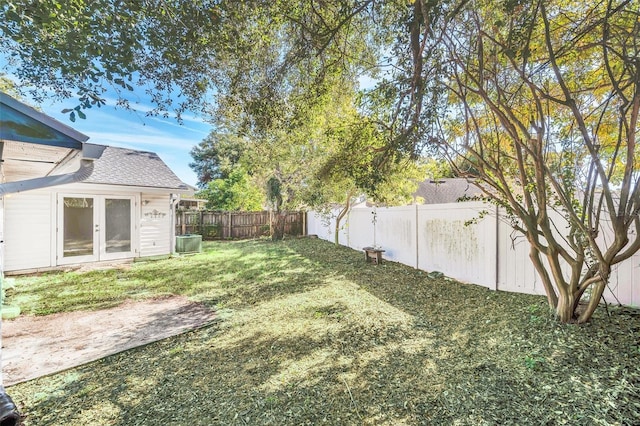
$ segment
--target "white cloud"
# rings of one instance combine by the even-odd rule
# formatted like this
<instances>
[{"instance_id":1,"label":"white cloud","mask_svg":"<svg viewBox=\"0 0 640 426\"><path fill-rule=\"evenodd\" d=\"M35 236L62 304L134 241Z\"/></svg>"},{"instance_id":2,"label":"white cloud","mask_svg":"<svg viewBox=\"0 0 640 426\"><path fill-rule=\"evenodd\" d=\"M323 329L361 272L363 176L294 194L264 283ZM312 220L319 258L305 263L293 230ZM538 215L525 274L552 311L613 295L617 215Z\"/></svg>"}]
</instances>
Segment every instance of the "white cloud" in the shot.
<instances>
[{"instance_id":1,"label":"white cloud","mask_svg":"<svg viewBox=\"0 0 640 426\"><path fill-rule=\"evenodd\" d=\"M91 132L90 138L89 142L99 144L124 147L135 149L139 149L143 146L154 147L167 147L182 151L188 152L194 144L192 139L187 139L165 134L153 130L148 132L140 133L110 132Z\"/></svg>"},{"instance_id":2,"label":"white cloud","mask_svg":"<svg viewBox=\"0 0 640 426\"><path fill-rule=\"evenodd\" d=\"M192 132L198 133L204 138L209 132L201 129L191 127L187 124L180 124L174 119L167 119L156 117L145 117L145 120L150 120L163 124L161 125L169 126ZM183 117L184 122L188 122L196 123L200 125L206 125L211 126L202 120L200 120L195 117L189 118Z\"/></svg>"},{"instance_id":3,"label":"white cloud","mask_svg":"<svg viewBox=\"0 0 640 426\"><path fill-rule=\"evenodd\" d=\"M107 104L107 108L112 107L117 108L122 111L137 115L136 113L143 113L139 118L143 121L149 119L157 121L169 125L173 125L182 127L173 116L171 112L168 112L169 116L168 118L157 116L147 116L146 114L154 110L154 106L150 103L138 102L130 102L130 110L120 107L116 107L118 99L114 97L103 97ZM185 122L190 122L210 126L212 125L201 117L197 116L192 113L186 112L181 115L181 119Z\"/></svg>"}]
</instances>

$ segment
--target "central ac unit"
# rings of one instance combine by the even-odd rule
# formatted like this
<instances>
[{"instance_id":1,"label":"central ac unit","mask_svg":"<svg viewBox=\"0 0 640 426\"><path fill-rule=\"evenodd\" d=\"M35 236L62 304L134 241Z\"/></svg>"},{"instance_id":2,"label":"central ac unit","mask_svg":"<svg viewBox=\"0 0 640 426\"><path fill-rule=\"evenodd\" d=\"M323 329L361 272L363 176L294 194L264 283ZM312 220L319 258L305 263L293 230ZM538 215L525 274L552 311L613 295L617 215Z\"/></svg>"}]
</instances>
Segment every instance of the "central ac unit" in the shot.
<instances>
[{"instance_id":1,"label":"central ac unit","mask_svg":"<svg viewBox=\"0 0 640 426\"><path fill-rule=\"evenodd\" d=\"M197 234L186 234L188 235L176 236L176 253L196 253L202 251L202 236Z\"/></svg>"}]
</instances>

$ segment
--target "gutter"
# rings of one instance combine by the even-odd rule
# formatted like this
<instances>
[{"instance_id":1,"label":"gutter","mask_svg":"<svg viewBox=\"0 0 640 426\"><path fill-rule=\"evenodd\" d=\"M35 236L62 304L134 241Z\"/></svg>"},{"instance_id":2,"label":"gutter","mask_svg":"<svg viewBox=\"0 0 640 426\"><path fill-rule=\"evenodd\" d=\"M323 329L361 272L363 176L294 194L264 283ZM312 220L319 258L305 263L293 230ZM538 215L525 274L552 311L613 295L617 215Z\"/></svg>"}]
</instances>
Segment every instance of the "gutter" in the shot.
<instances>
[{"instance_id":1,"label":"gutter","mask_svg":"<svg viewBox=\"0 0 640 426\"><path fill-rule=\"evenodd\" d=\"M79 182L87 179L93 171L94 166L93 159L82 158L80 168L76 171L72 173L37 178L0 184L0 197L6 194L15 193L65 184Z\"/></svg>"},{"instance_id":2,"label":"gutter","mask_svg":"<svg viewBox=\"0 0 640 426\"><path fill-rule=\"evenodd\" d=\"M65 174L48 176L0 184L0 197L6 194L15 193L31 190L66 184L84 181L92 174L94 166L94 160L100 157L102 151L90 145L83 145L81 163L79 169L74 172Z\"/></svg>"}]
</instances>

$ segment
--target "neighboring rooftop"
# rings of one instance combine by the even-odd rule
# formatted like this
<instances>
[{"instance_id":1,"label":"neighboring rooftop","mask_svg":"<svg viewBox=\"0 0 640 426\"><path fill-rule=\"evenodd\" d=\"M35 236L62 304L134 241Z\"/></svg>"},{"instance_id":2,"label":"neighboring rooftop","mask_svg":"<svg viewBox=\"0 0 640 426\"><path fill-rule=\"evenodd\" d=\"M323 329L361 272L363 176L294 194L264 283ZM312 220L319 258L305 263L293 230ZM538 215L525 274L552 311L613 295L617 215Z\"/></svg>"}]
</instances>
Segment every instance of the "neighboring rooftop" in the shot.
<instances>
[{"instance_id":1,"label":"neighboring rooftop","mask_svg":"<svg viewBox=\"0 0 640 426\"><path fill-rule=\"evenodd\" d=\"M414 197L422 197L424 204L436 204L453 203L458 202L461 198L477 196L483 194L479 187L463 178L444 178L440 179L429 179L419 183L418 188L414 194Z\"/></svg>"},{"instance_id":2,"label":"neighboring rooftop","mask_svg":"<svg viewBox=\"0 0 640 426\"><path fill-rule=\"evenodd\" d=\"M93 173L83 182L87 183L147 187L188 190L189 186L182 182L160 158L156 153L108 146L94 145L98 149L103 149L102 153L95 162Z\"/></svg>"}]
</instances>

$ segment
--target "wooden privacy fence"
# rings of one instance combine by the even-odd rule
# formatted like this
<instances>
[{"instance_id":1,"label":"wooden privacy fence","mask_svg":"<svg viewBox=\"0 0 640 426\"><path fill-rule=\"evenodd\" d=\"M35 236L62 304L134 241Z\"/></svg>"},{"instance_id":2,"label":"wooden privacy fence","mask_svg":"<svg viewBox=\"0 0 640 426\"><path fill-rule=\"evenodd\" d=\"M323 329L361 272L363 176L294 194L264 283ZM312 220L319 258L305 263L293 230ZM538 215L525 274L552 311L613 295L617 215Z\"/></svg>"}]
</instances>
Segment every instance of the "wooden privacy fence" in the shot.
<instances>
[{"instance_id":1,"label":"wooden privacy fence","mask_svg":"<svg viewBox=\"0 0 640 426\"><path fill-rule=\"evenodd\" d=\"M203 239L238 239L253 238L270 235L271 219L272 213L268 211L252 212L197 211L179 211L176 215L176 235L195 234L203 235ZM304 235L306 228L306 214L302 212L286 212L284 218L286 235Z\"/></svg>"}]
</instances>

